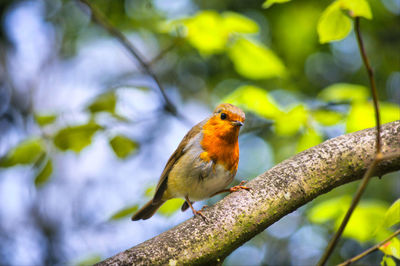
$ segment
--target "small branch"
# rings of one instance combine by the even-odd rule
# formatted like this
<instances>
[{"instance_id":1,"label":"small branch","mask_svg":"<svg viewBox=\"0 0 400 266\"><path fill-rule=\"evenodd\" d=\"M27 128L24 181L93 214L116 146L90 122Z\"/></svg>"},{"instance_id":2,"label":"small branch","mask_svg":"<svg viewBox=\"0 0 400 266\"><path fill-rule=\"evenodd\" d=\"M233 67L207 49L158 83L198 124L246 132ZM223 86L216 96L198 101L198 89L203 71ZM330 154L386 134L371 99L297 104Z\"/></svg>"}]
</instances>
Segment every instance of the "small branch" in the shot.
<instances>
[{"instance_id":1,"label":"small branch","mask_svg":"<svg viewBox=\"0 0 400 266\"><path fill-rule=\"evenodd\" d=\"M184 116L178 115L176 107L172 103L167 96L163 86L149 65L144 61L143 57L140 53L125 36L125 35L121 33L118 29L114 27L100 11L97 7L92 4L92 1L88 0L78 0L85 4L89 8L91 12L91 16L92 20L104 29L111 35L118 39L121 44L133 55L140 65L149 76L151 76L157 85L165 101L166 106L166 110L172 114L178 117L182 118Z\"/></svg>"},{"instance_id":2,"label":"small branch","mask_svg":"<svg viewBox=\"0 0 400 266\"><path fill-rule=\"evenodd\" d=\"M350 264L360 259L373 252L377 250L382 246L388 242L393 238L400 234L400 229L399 229L396 231L387 238L381 242L370 248L358 255L338 265L341 266L345 266Z\"/></svg>"},{"instance_id":3,"label":"small branch","mask_svg":"<svg viewBox=\"0 0 400 266\"><path fill-rule=\"evenodd\" d=\"M164 49L147 64L151 66L157 62L162 58L169 52L177 46L181 40L182 39L177 38L177 39L167 47Z\"/></svg>"},{"instance_id":4,"label":"small branch","mask_svg":"<svg viewBox=\"0 0 400 266\"><path fill-rule=\"evenodd\" d=\"M335 234L332 238L327 247L318 264L320 266L325 264L329 258L338 242L349 220L361 197L365 190L370 179L374 172L376 166L383 158L381 151L382 147L381 140L381 131L380 118L379 105L378 100L377 91L374 79L373 71L368 60L361 35L359 23L359 17L355 17L355 30L357 38L358 45L362 59L366 68L370 83L373 98L375 114L376 126L376 154L374 159L368 169L365 173L350 206L339 228Z\"/></svg>"},{"instance_id":5,"label":"small branch","mask_svg":"<svg viewBox=\"0 0 400 266\"><path fill-rule=\"evenodd\" d=\"M368 75L372 93L375 112L376 128L377 132L376 139L377 147L376 145L377 154L381 152L381 139L380 126L381 124L380 119L380 115L377 90L374 78L374 73L372 68L369 62L364 46L361 34L360 27L360 18L356 16L355 21L355 33L356 31L357 40L360 52Z\"/></svg>"}]
</instances>

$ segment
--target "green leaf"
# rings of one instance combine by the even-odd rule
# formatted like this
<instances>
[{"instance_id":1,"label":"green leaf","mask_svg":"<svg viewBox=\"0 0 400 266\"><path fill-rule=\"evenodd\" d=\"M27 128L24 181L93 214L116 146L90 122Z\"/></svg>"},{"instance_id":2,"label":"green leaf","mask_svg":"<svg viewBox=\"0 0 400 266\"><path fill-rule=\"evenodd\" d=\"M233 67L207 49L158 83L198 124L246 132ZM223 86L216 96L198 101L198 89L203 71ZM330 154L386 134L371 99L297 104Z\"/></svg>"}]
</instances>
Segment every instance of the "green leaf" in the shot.
<instances>
[{"instance_id":1,"label":"green leaf","mask_svg":"<svg viewBox=\"0 0 400 266\"><path fill-rule=\"evenodd\" d=\"M40 187L47 183L50 179L53 169L52 160L50 159L48 159L46 163L42 169L40 171L35 178L34 182L36 187Z\"/></svg>"},{"instance_id":2,"label":"green leaf","mask_svg":"<svg viewBox=\"0 0 400 266\"><path fill-rule=\"evenodd\" d=\"M109 142L113 150L117 156L118 157L123 159L131 155L136 151L138 147L138 143L122 135L118 135L114 137L109 141Z\"/></svg>"},{"instance_id":3,"label":"green leaf","mask_svg":"<svg viewBox=\"0 0 400 266\"><path fill-rule=\"evenodd\" d=\"M283 113L282 112L273 98L269 96L268 92L258 87L247 85L239 87L225 98L224 97L223 102L231 103L235 105L238 105L263 117L270 119L274 119Z\"/></svg>"},{"instance_id":4,"label":"green leaf","mask_svg":"<svg viewBox=\"0 0 400 266\"><path fill-rule=\"evenodd\" d=\"M257 80L258 79L263 79L277 77L281 77L285 76L286 72L285 67L282 62L276 54L271 50L262 44L251 41L242 37L236 38L236 40L228 50L228 54L234 65L235 69L238 73L244 77Z\"/></svg>"},{"instance_id":5,"label":"green leaf","mask_svg":"<svg viewBox=\"0 0 400 266\"><path fill-rule=\"evenodd\" d=\"M352 103L346 124L346 132L352 132L375 126L375 115L373 106L371 102L362 102L358 103ZM382 124L398 120L400 119L400 106L394 103L380 102L379 105L380 109L381 123Z\"/></svg>"},{"instance_id":6,"label":"green leaf","mask_svg":"<svg viewBox=\"0 0 400 266\"><path fill-rule=\"evenodd\" d=\"M283 3L291 1L292 0L267 0L263 3L262 7L266 9L267 8L271 7L273 4L278 3Z\"/></svg>"},{"instance_id":7,"label":"green leaf","mask_svg":"<svg viewBox=\"0 0 400 266\"><path fill-rule=\"evenodd\" d=\"M239 33L257 33L259 30L258 24L252 20L238 13L232 12L223 12L222 15L223 25L225 30L228 34Z\"/></svg>"},{"instance_id":8,"label":"green leaf","mask_svg":"<svg viewBox=\"0 0 400 266\"><path fill-rule=\"evenodd\" d=\"M43 127L44 126L52 123L56 120L57 116L53 114L46 115L42 114L34 114L34 117L36 121L39 125Z\"/></svg>"},{"instance_id":9,"label":"green leaf","mask_svg":"<svg viewBox=\"0 0 400 266\"><path fill-rule=\"evenodd\" d=\"M348 10L351 17L363 17L367 19L372 19L372 14L371 9L367 0L339 0L340 6L340 8L344 10Z\"/></svg>"},{"instance_id":10,"label":"green leaf","mask_svg":"<svg viewBox=\"0 0 400 266\"><path fill-rule=\"evenodd\" d=\"M32 139L26 140L20 143L15 147L8 152L4 157L0 159L0 167L10 167L19 164L29 164L33 163L38 160L45 150L43 143L40 139L34 138L36 139Z\"/></svg>"},{"instance_id":11,"label":"green leaf","mask_svg":"<svg viewBox=\"0 0 400 266\"><path fill-rule=\"evenodd\" d=\"M69 127L62 129L55 135L53 140L56 147L63 151L70 150L77 152L77 153L87 146L90 145L92 137L98 130L102 129L102 127L96 123L90 122L90 123L83 125Z\"/></svg>"},{"instance_id":12,"label":"green leaf","mask_svg":"<svg viewBox=\"0 0 400 266\"><path fill-rule=\"evenodd\" d=\"M379 248L381 251L385 253L385 255L390 256L392 256L398 259L400 259L400 240L397 238L395 237L393 238L385 244Z\"/></svg>"},{"instance_id":13,"label":"green leaf","mask_svg":"<svg viewBox=\"0 0 400 266\"><path fill-rule=\"evenodd\" d=\"M212 54L224 52L230 37L234 34L238 34L255 33L259 31L258 25L252 20L234 12L225 12L221 15L214 11L207 10L199 12L195 15L189 18L177 21L174 23L170 23L172 29L176 31L179 26L183 24L186 29L186 36L185 36L189 43L203 54Z\"/></svg>"},{"instance_id":14,"label":"green leaf","mask_svg":"<svg viewBox=\"0 0 400 266\"><path fill-rule=\"evenodd\" d=\"M167 217L170 216L178 210L179 210L184 202L184 200L183 199L175 198L165 202L160 208L158 212L162 215L167 216Z\"/></svg>"},{"instance_id":15,"label":"green leaf","mask_svg":"<svg viewBox=\"0 0 400 266\"><path fill-rule=\"evenodd\" d=\"M385 214L385 215L383 222L383 226L386 228L388 228L399 223L400 223L400 199L398 199L392 204Z\"/></svg>"},{"instance_id":16,"label":"green leaf","mask_svg":"<svg viewBox=\"0 0 400 266\"><path fill-rule=\"evenodd\" d=\"M344 117L345 116L341 113L335 111L329 110L317 110L312 112L312 116L314 120L318 122L320 124L326 126L331 126L336 124L342 121Z\"/></svg>"},{"instance_id":17,"label":"green leaf","mask_svg":"<svg viewBox=\"0 0 400 266\"><path fill-rule=\"evenodd\" d=\"M337 41L345 38L350 33L352 24L351 19L344 14L340 7L340 2L335 1L324 10L318 22L317 26L317 30L319 37L320 43L325 43L333 41Z\"/></svg>"},{"instance_id":18,"label":"green leaf","mask_svg":"<svg viewBox=\"0 0 400 266\"><path fill-rule=\"evenodd\" d=\"M343 237L348 237L356 240L362 243L369 241L376 241L376 237L374 233L377 227L381 222L381 220L385 213L387 208L386 204L382 203L378 201L366 201L359 204L353 213L351 218L346 227L343 233ZM345 214L344 212L340 219L336 219L335 226L335 230L339 229L340 224Z\"/></svg>"},{"instance_id":19,"label":"green leaf","mask_svg":"<svg viewBox=\"0 0 400 266\"><path fill-rule=\"evenodd\" d=\"M110 220L120 220L124 218L128 217L134 214L138 209L138 205L136 203L135 205L129 206L122 209L113 214L109 219Z\"/></svg>"},{"instance_id":20,"label":"green leaf","mask_svg":"<svg viewBox=\"0 0 400 266\"><path fill-rule=\"evenodd\" d=\"M298 143L297 146L297 152L300 152L309 148L317 145L321 143L323 140L322 136L313 128L311 127L309 127L303 134L300 138Z\"/></svg>"},{"instance_id":21,"label":"green leaf","mask_svg":"<svg viewBox=\"0 0 400 266\"><path fill-rule=\"evenodd\" d=\"M79 266L86 266L93 265L101 261L102 259L101 255L97 254L92 254L75 263L74 264L74 265Z\"/></svg>"},{"instance_id":22,"label":"green leaf","mask_svg":"<svg viewBox=\"0 0 400 266\"><path fill-rule=\"evenodd\" d=\"M104 112L114 113L117 99L115 92L107 92L96 97L94 100L87 108L91 113Z\"/></svg>"},{"instance_id":23,"label":"green leaf","mask_svg":"<svg viewBox=\"0 0 400 266\"><path fill-rule=\"evenodd\" d=\"M319 93L318 98L328 102L347 102L364 101L368 99L369 95L369 91L367 87L360 85L344 83L336 83L325 88Z\"/></svg>"},{"instance_id":24,"label":"green leaf","mask_svg":"<svg viewBox=\"0 0 400 266\"><path fill-rule=\"evenodd\" d=\"M335 220L343 214L347 209L351 202L351 197L347 195L338 197L332 199L326 200L318 204L311 208L307 216L310 221L314 223L318 223L320 224L325 223L331 220Z\"/></svg>"},{"instance_id":25,"label":"green leaf","mask_svg":"<svg viewBox=\"0 0 400 266\"><path fill-rule=\"evenodd\" d=\"M389 256L385 256L387 255L383 256L382 260L380 264L382 265L380 266L396 266L396 262Z\"/></svg>"},{"instance_id":26,"label":"green leaf","mask_svg":"<svg viewBox=\"0 0 400 266\"><path fill-rule=\"evenodd\" d=\"M306 124L307 120L308 113L304 105L297 105L287 112L283 113L277 117L276 116L275 125L275 131L277 135L284 136L291 136L295 134Z\"/></svg>"},{"instance_id":27,"label":"green leaf","mask_svg":"<svg viewBox=\"0 0 400 266\"><path fill-rule=\"evenodd\" d=\"M369 241L377 241L377 236L373 234L377 226L381 221L388 206L384 202L376 201L361 201L353 213L351 218L344 231L343 236L354 239L362 243ZM351 202L351 196L343 196L325 201L313 207L308 214L309 221L316 223L325 223L329 221L333 221L334 228L331 229L337 230ZM386 234L388 232L381 232Z\"/></svg>"}]
</instances>

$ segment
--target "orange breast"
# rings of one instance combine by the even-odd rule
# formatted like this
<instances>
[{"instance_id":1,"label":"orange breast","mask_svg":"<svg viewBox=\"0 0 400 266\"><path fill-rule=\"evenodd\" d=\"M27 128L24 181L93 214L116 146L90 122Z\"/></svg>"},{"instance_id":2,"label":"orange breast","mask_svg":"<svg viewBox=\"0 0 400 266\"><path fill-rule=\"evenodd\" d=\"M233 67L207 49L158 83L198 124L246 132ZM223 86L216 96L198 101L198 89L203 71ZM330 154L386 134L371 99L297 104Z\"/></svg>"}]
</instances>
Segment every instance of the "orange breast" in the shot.
<instances>
[{"instance_id":1,"label":"orange breast","mask_svg":"<svg viewBox=\"0 0 400 266\"><path fill-rule=\"evenodd\" d=\"M224 168L232 173L236 172L238 166L239 156L239 149L238 140L239 128L231 126L231 125L217 119L210 118L203 127L203 138L201 142L201 146L205 151L200 155L202 159L207 161L211 160L215 163L222 164Z\"/></svg>"}]
</instances>

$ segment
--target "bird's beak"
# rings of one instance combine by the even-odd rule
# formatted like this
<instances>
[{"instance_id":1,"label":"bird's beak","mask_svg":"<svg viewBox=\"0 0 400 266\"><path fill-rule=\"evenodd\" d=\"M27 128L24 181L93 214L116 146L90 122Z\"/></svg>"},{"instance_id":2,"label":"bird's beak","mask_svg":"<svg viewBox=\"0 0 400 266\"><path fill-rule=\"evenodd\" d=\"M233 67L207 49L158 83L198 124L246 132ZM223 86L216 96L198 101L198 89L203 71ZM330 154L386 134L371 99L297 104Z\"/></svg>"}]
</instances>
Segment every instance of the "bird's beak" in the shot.
<instances>
[{"instance_id":1,"label":"bird's beak","mask_svg":"<svg viewBox=\"0 0 400 266\"><path fill-rule=\"evenodd\" d=\"M243 122L239 121L234 121L231 123L235 126L239 126L239 127L243 126Z\"/></svg>"}]
</instances>

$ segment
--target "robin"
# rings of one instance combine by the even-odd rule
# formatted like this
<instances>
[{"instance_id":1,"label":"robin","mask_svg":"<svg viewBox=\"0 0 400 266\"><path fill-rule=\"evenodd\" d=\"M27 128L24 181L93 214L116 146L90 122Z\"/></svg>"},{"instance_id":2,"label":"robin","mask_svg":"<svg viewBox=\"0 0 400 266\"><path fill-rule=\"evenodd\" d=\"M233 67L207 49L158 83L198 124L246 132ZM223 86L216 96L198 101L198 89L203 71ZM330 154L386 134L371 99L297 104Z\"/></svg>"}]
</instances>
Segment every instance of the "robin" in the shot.
<instances>
[{"instance_id":1,"label":"robin","mask_svg":"<svg viewBox=\"0 0 400 266\"><path fill-rule=\"evenodd\" d=\"M133 221L151 218L161 205L166 201L173 198L181 198L186 199L180 210L184 211L190 207L195 215L199 215L205 218L201 211L196 211L192 205L194 202L206 199L223 192L232 192L242 189L250 190L248 187L243 186L244 182L236 186L229 189L224 189L234 178L237 171L239 156L239 150L238 139L239 131L245 120L245 114L241 109L231 104L225 103L218 105L211 116L194 126L185 136L175 151L169 159L161 175L153 198L132 216Z\"/></svg>"}]
</instances>

